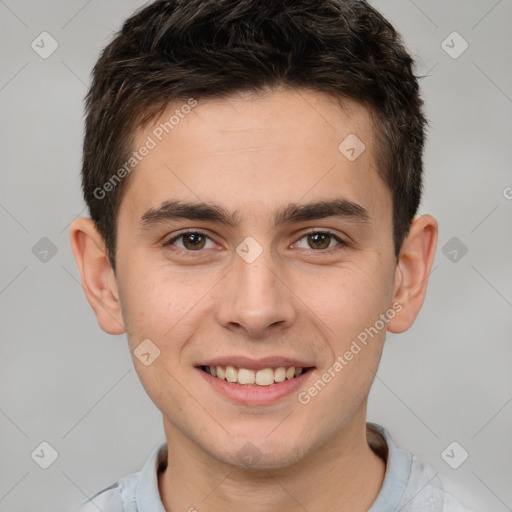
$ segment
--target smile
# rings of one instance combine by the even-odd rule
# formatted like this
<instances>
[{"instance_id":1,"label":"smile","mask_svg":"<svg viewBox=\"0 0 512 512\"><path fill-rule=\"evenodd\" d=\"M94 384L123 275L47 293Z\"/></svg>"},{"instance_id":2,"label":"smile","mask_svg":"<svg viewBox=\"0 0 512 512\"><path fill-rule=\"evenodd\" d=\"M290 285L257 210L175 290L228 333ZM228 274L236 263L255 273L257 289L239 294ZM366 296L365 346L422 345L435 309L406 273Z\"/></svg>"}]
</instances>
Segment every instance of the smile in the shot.
<instances>
[{"instance_id":1,"label":"smile","mask_svg":"<svg viewBox=\"0 0 512 512\"><path fill-rule=\"evenodd\" d=\"M276 383L280 383L286 380L291 380L299 376L309 369L292 366L286 367L282 366L274 368L269 367L256 370L244 368L238 368L234 366L228 365L226 366L201 366L201 369L213 377L233 384L237 384L247 386L269 386Z\"/></svg>"}]
</instances>

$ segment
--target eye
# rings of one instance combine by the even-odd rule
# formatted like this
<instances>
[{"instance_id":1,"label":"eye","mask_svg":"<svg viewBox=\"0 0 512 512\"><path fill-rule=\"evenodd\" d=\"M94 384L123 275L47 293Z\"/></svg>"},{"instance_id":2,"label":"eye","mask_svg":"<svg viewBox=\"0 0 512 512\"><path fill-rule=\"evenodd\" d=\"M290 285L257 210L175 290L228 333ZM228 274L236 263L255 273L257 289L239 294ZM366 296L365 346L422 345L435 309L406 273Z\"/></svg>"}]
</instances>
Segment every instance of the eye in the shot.
<instances>
[{"instance_id":1,"label":"eye","mask_svg":"<svg viewBox=\"0 0 512 512\"><path fill-rule=\"evenodd\" d=\"M344 246L347 245L344 241L335 235L331 233L322 231L314 231L306 234L300 238L296 244L299 245L301 240L306 240L308 247L298 247L303 249L322 250L329 249L336 245L340 245Z\"/></svg>"},{"instance_id":2,"label":"eye","mask_svg":"<svg viewBox=\"0 0 512 512\"><path fill-rule=\"evenodd\" d=\"M200 231L187 231L178 234L164 243L163 244L164 247L173 247L184 252L199 252L203 249L215 248L215 244L207 234ZM295 244L298 248L317 251L321 251L331 249L337 245L346 246L347 244L337 236L329 232L321 231L312 231L302 236ZM301 246L303 239L308 246Z\"/></svg>"},{"instance_id":3,"label":"eye","mask_svg":"<svg viewBox=\"0 0 512 512\"><path fill-rule=\"evenodd\" d=\"M185 251L196 252L206 248L213 248L215 245L208 235L199 231L186 231L188 232L183 232L177 235L163 244L164 247L175 246L179 249ZM210 247L206 247L208 239L212 245Z\"/></svg>"}]
</instances>

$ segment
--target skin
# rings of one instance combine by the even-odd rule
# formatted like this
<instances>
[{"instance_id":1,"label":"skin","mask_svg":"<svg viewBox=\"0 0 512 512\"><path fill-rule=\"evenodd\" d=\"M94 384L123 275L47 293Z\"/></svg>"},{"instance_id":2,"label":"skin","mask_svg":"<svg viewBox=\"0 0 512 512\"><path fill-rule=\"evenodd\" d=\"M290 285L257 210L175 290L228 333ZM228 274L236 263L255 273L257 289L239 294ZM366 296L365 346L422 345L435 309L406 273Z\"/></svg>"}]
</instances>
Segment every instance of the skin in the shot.
<instances>
[{"instance_id":1,"label":"skin","mask_svg":"<svg viewBox=\"0 0 512 512\"><path fill-rule=\"evenodd\" d=\"M140 162L130 179L119 209L115 276L110 266L102 239L90 219L76 218L71 227L71 245L81 273L83 288L103 330L112 334L127 333L131 353L147 337L162 351L149 367L132 357L143 387L162 413L170 464L158 479L162 501L168 512L196 508L202 512L230 510L259 511L367 511L376 497L384 477L385 463L368 448L365 432L367 397L381 357L386 331L397 333L409 329L423 304L437 240L437 222L428 214L414 219L397 261L393 250L391 193L377 173L373 127L368 111L354 100L337 101L317 91L280 89L261 94L239 93L223 99L203 100ZM236 404L213 390L195 367L200 362L227 355L295 357L314 366L299 391L307 390L365 329L373 325L395 302L402 310L306 405L299 403L296 392L271 405L255 406ZM235 228L211 221L182 219L161 222L142 229L141 215L171 199L212 203L239 214L240 224ZM292 203L304 203L343 197L368 211L368 222L332 217L274 225L274 212ZM162 245L184 229L200 229L210 236L200 253L180 238L173 247ZM356 134L367 148L356 160L350 162L337 148L349 134ZM250 235L260 244L263 253L249 264L235 252L240 243ZM311 228L324 230L348 242L344 246L332 238L319 248L306 235ZM162 119L166 120L179 105L171 105L162 118L138 133L134 146L138 149ZM256 446L259 454L247 467L237 454L249 442Z\"/></svg>"}]
</instances>

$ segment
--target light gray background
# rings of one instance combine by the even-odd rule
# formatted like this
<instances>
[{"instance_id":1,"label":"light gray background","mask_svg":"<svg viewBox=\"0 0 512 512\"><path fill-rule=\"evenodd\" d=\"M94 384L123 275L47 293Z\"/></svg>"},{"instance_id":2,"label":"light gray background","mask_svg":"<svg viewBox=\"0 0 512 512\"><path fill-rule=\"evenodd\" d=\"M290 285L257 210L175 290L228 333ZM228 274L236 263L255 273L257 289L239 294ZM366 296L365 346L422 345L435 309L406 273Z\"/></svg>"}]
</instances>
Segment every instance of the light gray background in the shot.
<instances>
[{"instance_id":1,"label":"light gray background","mask_svg":"<svg viewBox=\"0 0 512 512\"><path fill-rule=\"evenodd\" d=\"M90 72L100 50L141 1L60 0L48 1L0 0L1 64L0 68L1 144L0 222L1 226L0 295L2 341L0 345L0 512L71 510L79 502L127 474L140 469L151 449L164 439L160 414L145 394L135 374L124 336L112 337L101 332L82 291L69 245L67 228L74 217L84 213L79 180L83 126L83 103ZM422 0L376 0L372 3L396 25L412 53L419 59L417 73L430 75L421 81L431 125L425 159L426 184L421 213L433 213L440 222L440 239L426 303L413 328L399 336L390 335L370 399L369 419L387 426L398 444L427 460L442 474L450 490L478 512L512 510L512 288L512 169L511 0L434 1ZM30 456L42 441L48 441L60 454L54 464L44 471ZM449 467L440 454L454 440L468 451L470 457L456 470ZM30 46L44 30L50 33L60 46L48 59L42 59ZM455 60L440 45L455 30L470 44L467 50ZM58 252L43 263L31 250L42 237L50 238ZM469 251L454 263L441 250L455 236ZM460 51L460 39L448 44ZM452 458L461 457L457 447Z\"/></svg>"}]
</instances>

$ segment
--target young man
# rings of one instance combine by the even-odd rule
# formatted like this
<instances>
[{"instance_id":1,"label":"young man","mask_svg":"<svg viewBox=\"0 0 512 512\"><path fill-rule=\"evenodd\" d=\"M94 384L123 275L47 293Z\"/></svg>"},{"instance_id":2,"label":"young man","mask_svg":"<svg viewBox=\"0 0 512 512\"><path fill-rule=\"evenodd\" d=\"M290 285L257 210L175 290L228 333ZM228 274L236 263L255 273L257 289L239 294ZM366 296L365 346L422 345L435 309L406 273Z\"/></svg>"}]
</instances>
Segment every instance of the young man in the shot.
<instances>
[{"instance_id":1,"label":"young man","mask_svg":"<svg viewBox=\"0 0 512 512\"><path fill-rule=\"evenodd\" d=\"M152 453L141 472L126 477L92 497L80 510L109 512L338 511L467 511L443 489L435 470L396 446L385 428L366 422L367 397L381 357L386 331L401 333L410 327L423 304L437 239L437 222L429 214L415 218L420 199L425 120L412 60L392 26L366 2L351 0L171 0L152 3L131 17L98 61L88 98L82 185L92 219L76 218L71 228L71 241L84 289L102 330L114 335L126 332L134 364L143 386L163 416L166 442Z\"/></svg>"}]
</instances>

